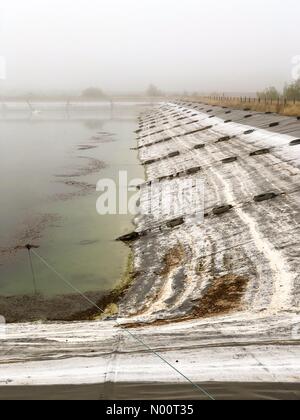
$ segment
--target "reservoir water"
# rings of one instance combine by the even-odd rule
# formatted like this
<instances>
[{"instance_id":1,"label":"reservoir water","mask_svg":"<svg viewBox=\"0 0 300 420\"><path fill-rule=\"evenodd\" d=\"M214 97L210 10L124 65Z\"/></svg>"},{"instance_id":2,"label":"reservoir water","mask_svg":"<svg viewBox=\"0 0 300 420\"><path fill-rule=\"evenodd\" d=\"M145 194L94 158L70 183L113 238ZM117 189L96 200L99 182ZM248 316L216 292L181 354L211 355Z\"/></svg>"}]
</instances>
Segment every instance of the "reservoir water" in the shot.
<instances>
[{"instance_id":1,"label":"reservoir water","mask_svg":"<svg viewBox=\"0 0 300 420\"><path fill-rule=\"evenodd\" d=\"M97 180L105 178L118 181L119 170L127 170L129 178L144 178L144 171L137 158L137 152L129 149L136 145L134 131L137 127L137 115L149 105L141 103L117 103L113 105L105 103L82 104L44 103L31 105L10 103L2 106L0 114L0 192L1 196L0 219L0 295L7 296L33 294L34 288L27 251L22 248L27 242L38 246L37 252L81 291L109 291L119 282L128 258L129 249L114 239L132 229L132 214L100 216L96 210L96 202L100 193L96 191ZM34 257L33 264L39 293L49 297L73 292Z\"/></svg>"}]
</instances>

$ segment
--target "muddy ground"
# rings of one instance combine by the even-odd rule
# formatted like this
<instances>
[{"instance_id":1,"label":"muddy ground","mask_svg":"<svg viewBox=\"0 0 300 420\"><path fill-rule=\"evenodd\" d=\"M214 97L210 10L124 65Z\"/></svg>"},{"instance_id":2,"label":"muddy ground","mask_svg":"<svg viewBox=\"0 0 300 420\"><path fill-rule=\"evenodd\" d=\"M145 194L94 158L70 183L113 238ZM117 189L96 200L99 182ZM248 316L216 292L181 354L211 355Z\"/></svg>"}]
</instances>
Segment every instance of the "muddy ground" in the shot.
<instances>
[{"instance_id":1,"label":"muddy ground","mask_svg":"<svg viewBox=\"0 0 300 420\"><path fill-rule=\"evenodd\" d=\"M41 321L77 321L85 318L91 309L91 304L86 301L83 297L73 294L68 295L63 295L51 298L47 298L40 295L35 296L33 295L5 297L0 297L0 312L6 319L6 323ZM88 292L84 294L101 308L105 309L108 296L109 295L102 292ZM101 315L101 312L93 308L93 315Z\"/></svg>"}]
</instances>

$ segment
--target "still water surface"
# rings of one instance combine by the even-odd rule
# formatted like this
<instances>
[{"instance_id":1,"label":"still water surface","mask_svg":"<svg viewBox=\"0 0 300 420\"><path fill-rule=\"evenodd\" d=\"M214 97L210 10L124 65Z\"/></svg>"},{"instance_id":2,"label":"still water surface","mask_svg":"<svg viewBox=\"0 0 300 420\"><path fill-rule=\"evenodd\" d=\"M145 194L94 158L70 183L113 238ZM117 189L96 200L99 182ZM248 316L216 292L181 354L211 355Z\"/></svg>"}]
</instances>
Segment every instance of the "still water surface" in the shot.
<instances>
[{"instance_id":1,"label":"still water surface","mask_svg":"<svg viewBox=\"0 0 300 420\"><path fill-rule=\"evenodd\" d=\"M0 295L17 295L33 293L33 284L27 252L23 250L13 251L14 247L30 242L39 247L38 252L73 284L82 291L106 291L114 287L119 281L128 257L128 248L113 239L132 229L132 215L99 216L96 211L96 202L99 195L96 191L96 182L102 178L109 178L118 181L119 170L127 170L130 178L144 178L144 172L137 158L137 152L130 150L135 144L135 136L133 132L137 126L137 116L148 104L118 103L113 108L108 104L85 104L69 106L58 104L35 104L33 113L26 104L9 104L3 107L0 113L0 192L1 196L0 219ZM37 260L33 259L39 292L48 296L73 292Z\"/></svg>"}]
</instances>

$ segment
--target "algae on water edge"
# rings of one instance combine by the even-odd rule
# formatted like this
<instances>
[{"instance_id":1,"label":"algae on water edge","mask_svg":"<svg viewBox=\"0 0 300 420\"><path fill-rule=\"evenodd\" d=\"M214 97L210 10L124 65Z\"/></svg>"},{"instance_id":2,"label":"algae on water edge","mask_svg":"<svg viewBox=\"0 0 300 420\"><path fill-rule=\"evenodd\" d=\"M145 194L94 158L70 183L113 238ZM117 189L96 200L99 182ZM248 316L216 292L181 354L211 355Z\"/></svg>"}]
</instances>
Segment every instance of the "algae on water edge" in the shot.
<instances>
[{"instance_id":1,"label":"algae on water edge","mask_svg":"<svg viewBox=\"0 0 300 420\"><path fill-rule=\"evenodd\" d=\"M126 267L121 279L120 283L110 292L102 297L100 301L96 302L97 306L102 310L100 314L96 307L93 307L88 310L81 313L75 314L72 318L73 321L86 320L101 320L109 318L117 315L119 311L118 303L133 281L136 277L137 274L134 269L134 256L131 250L127 259Z\"/></svg>"}]
</instances>

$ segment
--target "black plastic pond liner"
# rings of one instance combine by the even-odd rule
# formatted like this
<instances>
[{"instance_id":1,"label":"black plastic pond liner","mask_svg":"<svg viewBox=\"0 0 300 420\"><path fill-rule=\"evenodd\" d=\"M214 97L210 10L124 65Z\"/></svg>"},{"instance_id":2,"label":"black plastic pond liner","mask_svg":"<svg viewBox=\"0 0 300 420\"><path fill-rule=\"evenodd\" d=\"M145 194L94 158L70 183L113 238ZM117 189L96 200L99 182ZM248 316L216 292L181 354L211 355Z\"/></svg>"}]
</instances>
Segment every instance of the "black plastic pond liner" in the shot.
<instances>
[{"instance_id":1,"label":"black plastic pond liner","mask_svg":"<svg viewBox=\"0 0 300 420\"><path fill-rule=\"evenodd\" d=\"M222 162L224 164L232 163L233 162L237 161L238 158L235 156L236 157L231 157L223 159Z\"/></svg>"},{"instance_id":2,"label":"black plastic pond liner","mask_svg":"<svg viewBox=\"0 0 300 420\"><path fill-rule=\"evenodd\" d=\"M300 145L298 144L300 144L300 139L295 139L297 140L294 140L290 142L290 146Z\"/></svg>"},{"instance_id":3,"label":"black plastic pond liner","mask_svg":"<svg viewBox=\"0 0 300 420\"><path fill-rule=\"evenodd\" d=\"M186 172L187 175L192 175L197 173L201 171L201 167L197 166L199 167L195 167L187 169Z\"/></svg>"},{"instance_id":4,"label":"black plastic pond liner","mask_svg":"<svg viewBox=\"0 0 300 420\"><path fill-rule=\"evenodd\" d=\"M274 123L270 123L269 126L270 128L273 127L279 126L281 124L278 122L272 122Z\"/></svg>"},{"instance_id":5,"label":"black plastic pond liner","mask_svg":"<svg viewBox=\"0 0 300 420\"><path fill-rule=\"evenodd\" d=\"M178 152L173 152L169 154L160 158L155 160L155 162L157 162L162 161L167 159L176 157L180 155L180 153Z\"/></svg>"},{"instance_id":6,"label":"black plastic pond liner","mask_svg":"<svg viewBox=\"0 0 300 420\"><path fill-rule=\"evenodd\" d=\"M194 124L199 122L197 121L190 121L192 122L188 122L184 125L189 125Z\"/></svg>"},{"instance_id":7,"label":"black plastic pond liner","mask_svg":"<svg viewBox=\"0 0 300 420\"><path fill-rule=\"evenodd\" d=\"M201 132L212 128L213 127L211 124L210 126L206 126L206 127L194 130L181 135L181 136L185 136L195 134L199 132Z\"/></svg>"},{"instance_id":8,"label":"black plastic pond liner","mask_svg":"<svg viewBox=\"0 0 300 420\"><path fill-rule=\"evenodd\" d=\"M180 154L180 152L178 151L173 152L169 153L167 157L169 158L173 158L179 156Z\"/></svg>"},{"instance_id":9,"label":"black plastic pond liner","mask_svg":"<svg viewBox=\"0 0 300 420\"><path fill-rule=\"evenodd\" d=\"M141 235L137 232L133 232L122 236L118 238L117 237L117 241L124 242L131 242L136 240L140 238Z\"/></svg>"},{"instance_id":10,"label":"black plastic pond liner","mask_svg":"<svg viewBox=\"0 0 300 420\"><path fill-rule=\"evenodd\" d=\"M220 138L216 141L216 143L225 142L231 140L231 137L229 136L225 136Z\"/></svg>"},{"instance_id":11,"label":"black plastic pond liner","mask_svg":"<svg viewBox=\"0 0 300 420\"><path fill-rule=\"evenodd\" d=\"M182 217L178 217L180 218L177 218L167 222L166 225L169 228L174 228L184 224L184 218Z\"/></svg>"},{"instance_id":12,"label":"black plastic pond liner","mask_svg":"<svg viewBox=\"0 0 300 420\"><path fill-rule=\"evenodd\" d=\"M194 146L194 150L196 150L203 149L205 146L205 144L199 144Z\"/></svg>"},{"instance_id":13,"label":"black plastic pond liner","mask_svg":"<svg viewBox=\"0 0 300 420\"><path fill-rule=\"evenodd\" d=\"M160 140L159 140L153 144L160 143L172 140L173 137L169 136L164 138Z\"/></svg>"},{"instance_id":14,"label":"black plastic pond liner","mask_svg":"<svg viewBox=\"0 0 300 420\"><path fill-rule=\"evenodd\" d=\"M164 143L164 142L172 140L172 137L168 137L160 140L158 140L154 142L149 143L143 146L144 147L152 147L154 145Z\"/></svg>"},{"instance_id":15,"label":"black plastic pond liner","mask_svg":"<svg viewBox=\"0 0 300 420\"><path fill-rule=\"evenodd\" d=\"M243 133L244 135L248 135L253 133L257 130L254 129L250 129L252 130L248 130Z\"/></svg>"},{"instance_id":16,"label":"black plastic pond liner","mask_svg":"<svg viewBox=\"0 0 300 420\"><path fill-rule=\"evenodd\" d=\"M261 202L273 199L277 197L277 194L273 192L271 192L269 193L260 194L260 195L254 197L254 201L257 202Z\"/></svg>"},{"instance_id":17,"label":"black plastic pond liner","mask_svg":"<svg viewBox=\"0 0 300 420\"><path fill-rule=\"evenodd\" d=\"M155 163L159 160L157 159L153 159L146 161L142 164L145 165L150 165Z\"/></svg>"},{"instance_id":18,"label":"black plastic pond liner","mask_svg":"<svg viewBox=\"0 0 300 420\"><path fill-rule=\"evenodd\" d=\"M157 181L162 182L166 180L170 179L171 175L165 175L167 176L162 176L157 179L159 180Z\"/></svg>"},{"instance_id":19,"label":"black plastic pond liner","mask_svg":"<svg viewBox=\"0 0 300 420\"><path fill-rule=\"evenodd\" d=\"M224 206L217 207L213 209L213 214L216 215L220 215L228 212L234 207L231 205L222 205Z\"/></svg>"},{"instance_id":20,"label":"black plastic pond liner","mask_svg":"<svg viewBox=\"0 0 300 420\"><path fill-rule=\"evenodd\" d=\"M250 153L250 156L257 156L266 154L270 153L270 149L261 149Z\"/></svg>"}]
</instances>

